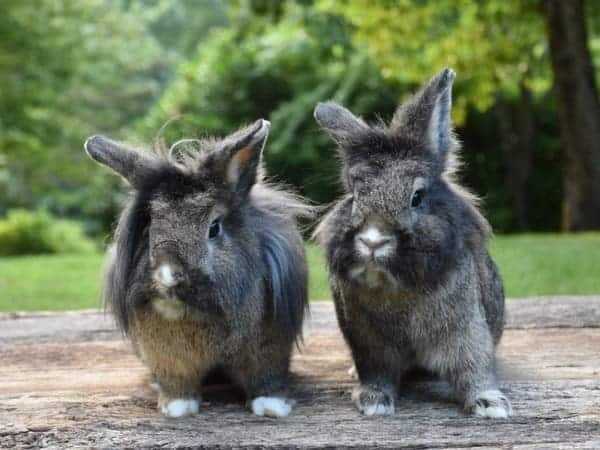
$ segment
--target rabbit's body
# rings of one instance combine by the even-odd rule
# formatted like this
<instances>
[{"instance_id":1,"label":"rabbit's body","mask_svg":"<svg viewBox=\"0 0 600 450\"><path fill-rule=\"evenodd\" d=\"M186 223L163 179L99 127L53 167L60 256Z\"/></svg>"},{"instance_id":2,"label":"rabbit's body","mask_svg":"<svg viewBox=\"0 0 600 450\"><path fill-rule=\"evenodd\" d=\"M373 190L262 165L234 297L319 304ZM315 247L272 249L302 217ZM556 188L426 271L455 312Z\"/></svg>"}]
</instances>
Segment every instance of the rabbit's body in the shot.
<instances>
[{"instance_id":1,"label":"rabbit's body","mask_svg":"<svg viewBox=\"0 0 600 450\"><path fill-rule=\"evenodd\" d=\"M359 409L367 415L393 413L397 386L410 369L423 368L450 380L468 410L484 416L496 417L510 414L510 404L497 388L495 369L495 348L502 334L504 322L504 294L499 274L486 249L489 226L474 204L474 198L453 181L454 143L449 126L449 90L454 75L447 71L433 79L410 103L400 108L390 127L371 127L340 106L330 103L317 105L315 118L340 146L344 163L342 178L348 193L323 220L315 233L326 252L338 321L354 358L360 385L353 395Z\"/></svg>"},{"instance_id":2,"label":"rabbit's body","mask_svg":"<svg viewBox=\"0 0 600 450\"><path fill-rule=\"evenodd\" d=\"M385 353L383 364L387 364L395 358L400 360L392 363L396 377L400 377L405 370L420 367L441 374L448 374L461 356L457 354L474 339L484 348L481 356L474 352L472 360L480 361L499 340L502 328L502 311L494 316L488 314L482 306L487 301L480 293L479 276L468 277L476 268L477 261L465 261L458 269L463 272L450 275L449 284L432 292L418 294L407 290L389 289L384 283L379 287L357 287L335 277L331 281L340 325L346 337L357 334L356 345L365 346L365 354L370 354L368 350L380 346L389 347L392 353ZM380 343L371 342L370 336Z\"/></svg>"},{"instance_id":3,"label":"rabbit's body","mask_svg":"<svg viewBox=\"0 0 600 450\"><path fill-rule=\"evenodd\" d=\"M181 160L143 154L103 138L90 138L85 148L93 158L109 166L127 178L136 191L121 217L115 236L115 245L107 264L104 297L122 328L130 337L138 354L150 369L160 389L159 407L166 415L177 416L198 412L202 381L215 368L224 371L246 391L254 413L261 415L284 416L290 412L292 406L285 398L290 358L293 346L300 334L307 301L307 272L302 239L296 225L296 216L307 213L307 208L292 195L261 182L260 156L268 131L268 122L260 121L251 128L243 130L222 141L206 141Z\"/></svg>"}]
</instances>

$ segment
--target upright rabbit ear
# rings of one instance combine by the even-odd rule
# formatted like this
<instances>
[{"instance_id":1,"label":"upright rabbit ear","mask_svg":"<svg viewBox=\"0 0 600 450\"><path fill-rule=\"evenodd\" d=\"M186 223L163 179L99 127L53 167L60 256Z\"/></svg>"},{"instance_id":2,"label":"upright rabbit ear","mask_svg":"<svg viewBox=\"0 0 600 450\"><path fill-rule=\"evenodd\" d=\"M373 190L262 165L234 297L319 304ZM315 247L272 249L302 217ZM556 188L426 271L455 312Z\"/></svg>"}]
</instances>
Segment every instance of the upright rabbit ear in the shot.
<instances>
[{"instance_id":1,"label":"upright rabbit ear","mask_svg":"<svg viewBox=\"0 0 600 450\"><path fill-rule=\"evenodd\" d=\"M84 144L84 148L89 157L97 162L110 168L123 177L135 188L140 186L143 178L155 165L155 159L151 156L130 148L123 143L117 142L103 136L92 136L87 139Z\"/></svg>"},{"instance_id":2,"label":"upright rabbit ear","mask_svg":"<svg viewBox=\"0 0 600 450\"><path fill-rule=\"evenodd\" d=\"M449 152L453 146L454 140L451 125L451 88L456 75L452 69L446 68L434 77L415 95L413 99L399 107L390 125L392 131L409 136L421 142L425 142L425 146L436 160L444 163Z\"/></svg>"},{"instance_id":3,"label":"upright rabbit ear","mask_svg":"<svg viewBox=\"0 0 600 450\"><path fill-rule=\"evenodd\" d=\"M240 130L226 138L220 148L213 154L211 158L215 168L236 193L242 195L246 195L250 190L257 180L262 153L264 147L270 130L270 122L264 119L260 119L250 126Z\"/></svg>"},{"instance_id":4,"label":"upright rabbit ear","mask_svg":"<svg viewBox=\"0 0 600 450\"><path fill-rule=\"evenodd\" d=\"M369 130L369 126L361 119L357 117L347 109L332 101L318 103L314 111L314 117L317 122L331 137L334 141L340 145L351 143L354 136L362 132Z\"/></svg>"}]
</instances>

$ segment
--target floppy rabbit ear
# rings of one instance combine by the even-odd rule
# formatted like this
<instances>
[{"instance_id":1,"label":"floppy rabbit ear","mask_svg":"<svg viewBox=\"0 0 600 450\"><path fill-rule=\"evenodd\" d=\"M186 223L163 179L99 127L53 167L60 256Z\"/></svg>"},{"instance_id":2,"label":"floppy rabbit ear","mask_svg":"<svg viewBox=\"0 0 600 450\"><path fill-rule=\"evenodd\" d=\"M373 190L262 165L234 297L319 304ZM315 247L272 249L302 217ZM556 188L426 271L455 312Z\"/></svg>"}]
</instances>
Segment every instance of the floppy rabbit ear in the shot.
<instances>
[{"instance_id":1,"label":"floppy rabbit ear","mask_svg":"<svg viewBox=\"0 0 600 450\"><path fill-rule=\"evenodd\" d=\"M314 117L317 122L330 136L334 141L340 145L348 144L352 142L353 137L359 133L369 130L369 126L361 119L357 117L347 109L332 101L318 103L314 110Z\"/></svg>"},{"instance_id":2,"label":"floppy rabbit ear","mask_svg":"<svg viewBox=\"0 0 600 450\"><path fill-rule=\"evenodd\" d=\"M110 168L123 177L135 188L139 187L145 174L149 172L155 165L156 162L154 158L139 151L133 149L122 143L115 141L103 136L92 136L87 139L84 144L84 148L89 157L97 162Z\"/></svg>"},{"instance_id":3,"label":"floppy rabbit ear","mask_svg":"<svg viewBox=\"0 0 600 450\"><path fill-rule=\"evenodd\" d=\"M390 127L392 131L412 137L420 142L424 142L425 146L436 160L444 162L454 143L454 139L451 124L451 91L453 82L455 78L455 73L452 69L446 68L434 77L417 93L413 99L399 107L392 120Z\"/></svg>"},{"instance_id":4,"label":"floppy rabbit ear","mask_svg":"<svg viewBox=\"0 0 600 450\"><path fill-rule=\"evenodd\" d=\"M219 150L217 150L213 157L217 168L227 183L237 194L246 195L250 190L257 180L263 148L264 148L270 129L270 122L264 119L260 119L250 126L240 130L226 138Z\"/></svg>"}]
</instances>

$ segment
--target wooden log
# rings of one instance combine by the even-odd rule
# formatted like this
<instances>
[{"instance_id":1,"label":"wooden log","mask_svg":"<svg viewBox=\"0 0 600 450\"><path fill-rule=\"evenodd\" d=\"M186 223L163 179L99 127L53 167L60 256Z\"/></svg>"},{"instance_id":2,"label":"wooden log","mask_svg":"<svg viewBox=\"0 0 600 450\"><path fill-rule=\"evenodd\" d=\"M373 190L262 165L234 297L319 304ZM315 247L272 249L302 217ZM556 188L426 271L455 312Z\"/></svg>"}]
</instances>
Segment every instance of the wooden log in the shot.
<instances>
[{"instance_id":1,"label":"wooden log","mask_svg":"<svg viewBox=\"0 0 600 450\"><path fill-rule=\"evenodd\" d=\"M114 328L111 318L98 311L0 315L0 447L188 447L338 447L441 448L494 447L534 448L545 447L600 448L600 297L560 297L509 301L508 326L499 349L500 384L513 403L516 415L506 420L477 419L464 414L445 383L434 380L417 380L403 385L396 413L391 417L366 418L357 412L350 400L350 392L354 382L347 373L350 363L349 353L338 330L331 302L314 303L302 351L295 354L292 366L294 377L292 393L297 402L293 415L284 419L259 418L251 415L238 393L231 389L209 388L199 415L181 419L166 419L156 411L156 393L150 386L147 371L132 353L129 345Z\"/></svg>"}]
</instances>

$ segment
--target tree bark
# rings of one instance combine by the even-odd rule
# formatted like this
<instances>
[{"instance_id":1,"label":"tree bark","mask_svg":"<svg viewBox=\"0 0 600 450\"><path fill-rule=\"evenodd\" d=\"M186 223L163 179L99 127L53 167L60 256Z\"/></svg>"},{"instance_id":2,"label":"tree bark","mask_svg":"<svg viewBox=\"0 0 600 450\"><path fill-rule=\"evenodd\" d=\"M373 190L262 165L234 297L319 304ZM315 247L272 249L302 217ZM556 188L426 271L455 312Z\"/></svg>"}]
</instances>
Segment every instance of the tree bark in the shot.
<instances>
[{"instance_id":1,"label":"tree bark","mask_svg":"<svg viewBox=\"0 0 600 450\"><path fill-rule=\"evenodd\" d=\"M574 231L600 228L600 106L593 65L588 46L583 0L546 0L544 4L551 60L558 103L562 146L564 154L562 226L564 231Z\"/></svg>"}]
</instances>

